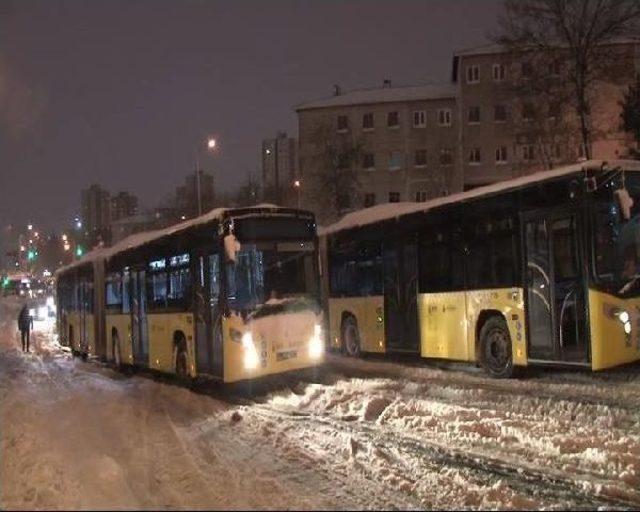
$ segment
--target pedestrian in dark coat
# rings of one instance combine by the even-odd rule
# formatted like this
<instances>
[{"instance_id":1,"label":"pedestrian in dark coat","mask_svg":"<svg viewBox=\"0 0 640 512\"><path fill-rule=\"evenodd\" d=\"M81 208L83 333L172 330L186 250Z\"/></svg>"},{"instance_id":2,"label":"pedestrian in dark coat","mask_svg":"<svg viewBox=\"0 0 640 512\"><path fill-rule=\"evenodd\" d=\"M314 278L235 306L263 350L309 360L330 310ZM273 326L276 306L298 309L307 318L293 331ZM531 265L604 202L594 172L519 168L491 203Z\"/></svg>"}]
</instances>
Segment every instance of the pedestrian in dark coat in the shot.
<instances>
[{"instance_id":1,"label":"pedestrian in dark coat","mask_svg":"<svg viewBox=\"0 0 640 512\"><path fill-rule=\"evenodd\" d=\"M22 345L22 350L28 352L30 348L30 332L33 328L33 317L29 313L29 309L25 303L20 311L18 318L18 327L20 331L21 335Z\"/></svg>"}]
</instances>

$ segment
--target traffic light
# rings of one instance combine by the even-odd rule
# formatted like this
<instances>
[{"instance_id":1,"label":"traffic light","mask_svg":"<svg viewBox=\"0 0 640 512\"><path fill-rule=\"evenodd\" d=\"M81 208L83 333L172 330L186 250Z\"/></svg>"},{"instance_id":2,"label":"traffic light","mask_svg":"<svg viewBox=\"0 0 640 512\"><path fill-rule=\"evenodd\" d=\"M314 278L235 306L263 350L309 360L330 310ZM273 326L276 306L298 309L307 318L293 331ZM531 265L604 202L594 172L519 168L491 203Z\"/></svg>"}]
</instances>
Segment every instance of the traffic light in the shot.
<instances>
[{"instance_id":1,"label":"traffic light","mask_svg":"<svg viewBox=\"0 0 640 512\"><path fill-rule=\"evenodd\" d=\"M29 250L27 256L28 261L32 261L36 258L37 254L37 251L33 250Z\"/></svg>"},{"instance_id":2,"label":"traffic light","mask_svg":"<svg viewBox=\"0 0 640 512\"><path fill-rule=\"evenodd\" d=\"M2 281L2 287L4 288L8 287L8 286L10 282L9 278L6 276L5 276Z\"/></svg>"},{"instance_id":3,"label":"traffic light","mask_svg":"<svg viewBox=\"0 0 640 512\"><path fill-rule=\"evenodd\" d=\"M81 257L84 253L82 246L78 245L76 249L76 255L77 257Z\"/></svg>"}]
</instances>

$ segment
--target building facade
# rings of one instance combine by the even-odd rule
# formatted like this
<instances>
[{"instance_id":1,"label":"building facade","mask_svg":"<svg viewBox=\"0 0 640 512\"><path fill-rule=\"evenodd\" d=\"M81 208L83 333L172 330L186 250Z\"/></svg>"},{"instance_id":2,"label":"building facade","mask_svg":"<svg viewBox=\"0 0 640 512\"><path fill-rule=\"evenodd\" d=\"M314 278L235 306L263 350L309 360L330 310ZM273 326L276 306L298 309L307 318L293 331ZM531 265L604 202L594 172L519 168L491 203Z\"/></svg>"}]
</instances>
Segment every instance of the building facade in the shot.
<instances>
[{"instance_id":1,"label":"building facade","mask_svg":"<svg viewBox=\"0 0 640 512\"><path fill-rule=\"evenodd\" d=\"M337 86L334 96L298 105L299 162L302 204L314 209L322 221L332 220L349 211L385 202L420 201L579 161L588 154L595 159L613 159L628 156L632 137L623 131L620 118L622 97L640 74L640 41L620 40L610 45L607 69L590 87L589 102L590 148L583 147L579 121L573 105L575 98L568 75L571 67L562 48L549 57L536 54L514 55L496 44L454 53L451 83L413 87L391 87L387 80L381 88L341 93ZM314 176L323 175L339 179L343 174L331 169L339 165L341 148L352 148L357 155L343 170L355 174L355 187L343 187L351 196L348 204L327 211L327 202L318 201L331 187L331 180L313 180Z\"/></svg>"},{"instance_id":2,"label":"building facade","mask_svg":"<svg viewBox=\"0 0 640 512\"><path fill-rule=\"evenodd\" d=\"M315 199L324 192L314 179L327 163L327 147L333 145L351 148L355 156L349 163L350 171L354 173L354 186L349 192L351 198L345 206L346 211L388 202L423 201L462 189L462 184L457 165L457 120L455 114L455 87L450 84L413 87L385 87L339 94L327 99L305 103L297 107L299 132L299 157L303 204L311 205L316 203Z\"/></svg>"},{"instance_id":3,"label":"building facade","mask_svg":"<svg viewBox=\"0 0 640 512\"><path fill-rule=\"evenodd\" d=\"M198 216L200 212L204 213L215 207L215 200L214 179L213 175L200 169L197 174L195 172L187 176L183 185L176 188L176 205L180 218L192 218Z\"/></svg>"},{"instance_id":4,"label":"building facade","mask_svg":"<svg viewBox=\"0 0 640 512\"><path fill-rule=\"evenodd\" d=\"M267 138L262 141L261 151L262 171L262 189L267 197L278 202L283 202L288 198L290 189L292 188L297 177L297 139L288 137L286 132L278 132L275 138Z\"/></svg>"},{"instance_id":5,"label":"building facade","mask_svg":"<svg viewBox=\"0 0 640 512\"><path fill-rule=\"evenodd\" d=\"M111 200L109 192L99 185L93 184L91 186L81 191L81 213L82 225L88 242L91 248L101 242L108 243L109 239L109 228L111 220Z\"/></svg>"},{"instance_id":6,"label":"building facade","mask_svg":"<svg viewBox=\"0 0 640 512\"><path fill-rule=\"evenodd\" d=\"M138 199L135 195L122 191L111 197L111 223L125 218L135 216L138 212Z\"/></svg>"},{"instance_id":7,"label":"building facade","mask_svg":"<svg viewBox=\"0 0 640 512\"><path fill-rule=\"evenodd\" d=\"M533 53L525 55L512 55L498 45L489 45L455 53L453 61L453 80L456 84L457 112L460 148L460 167L466 189L577 161L585 157L577 116L572 105L575 95L567 75L570 71L566 53L560 49L552 55ZM629 147L629 136L621 129L620 114L623 95L640 71L640 45L634 42L624 41L611 46L613 56L610 69L605 78L594 83L590 95L591 157L598 159L615 159L625 155Z\"/></svg>"}]
</instances>

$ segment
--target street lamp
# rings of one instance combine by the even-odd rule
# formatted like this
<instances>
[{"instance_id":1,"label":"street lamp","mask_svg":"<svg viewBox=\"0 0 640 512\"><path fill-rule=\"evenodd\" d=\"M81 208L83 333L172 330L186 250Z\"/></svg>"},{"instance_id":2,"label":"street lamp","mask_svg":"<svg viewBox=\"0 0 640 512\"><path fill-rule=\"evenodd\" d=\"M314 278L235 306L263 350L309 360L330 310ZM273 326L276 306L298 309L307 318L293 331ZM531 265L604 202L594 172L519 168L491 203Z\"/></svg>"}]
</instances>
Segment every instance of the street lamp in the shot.
<instances>
[{"instance_id":1,"label":"street lamp","mask_svg":"<svg viewBox=\"0 0 640 512\"><path fill-rule=\"evenodd\" d=\"M200 169L199 160L200 146L198 146L196 150L196 156L195 154L196 162L196 176L197 198L198 212L198 216L202 215L201 189L200 176ZM215 150L217 146L217 142L215 138L210 137L207 141L207 150L211 151Z\"/></svg>"}]
</instances>

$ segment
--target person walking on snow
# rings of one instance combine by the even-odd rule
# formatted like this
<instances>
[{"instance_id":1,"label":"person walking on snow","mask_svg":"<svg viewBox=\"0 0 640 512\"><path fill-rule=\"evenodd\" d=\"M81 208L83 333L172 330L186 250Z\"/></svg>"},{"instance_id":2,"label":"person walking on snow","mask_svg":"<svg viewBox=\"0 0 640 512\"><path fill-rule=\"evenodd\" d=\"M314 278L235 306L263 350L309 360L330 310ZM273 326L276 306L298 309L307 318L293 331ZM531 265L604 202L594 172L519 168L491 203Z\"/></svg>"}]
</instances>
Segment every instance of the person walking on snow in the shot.
<instances>
[{"instance_id":1,"label":"person walking on snow","mask_svg":"<svg viewBox=\"0 0 640 512\"><path fill-rule=\"evenodd\" d=\"M24 304L18 316L18 327L20 331L21 335L22 346L22 350L28 352L30 351L30 332L33 328L33 319L30 315L26 304Z\"/></svg>"}]
</instances>

